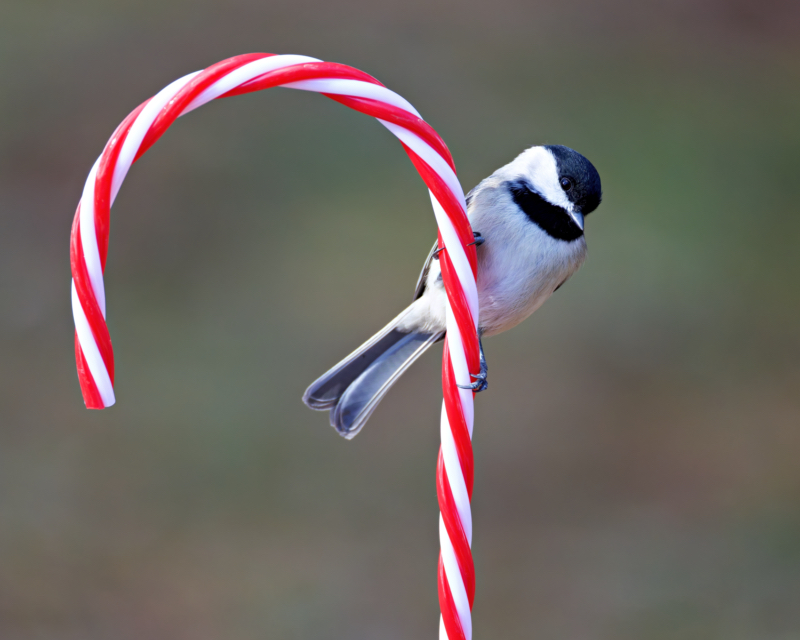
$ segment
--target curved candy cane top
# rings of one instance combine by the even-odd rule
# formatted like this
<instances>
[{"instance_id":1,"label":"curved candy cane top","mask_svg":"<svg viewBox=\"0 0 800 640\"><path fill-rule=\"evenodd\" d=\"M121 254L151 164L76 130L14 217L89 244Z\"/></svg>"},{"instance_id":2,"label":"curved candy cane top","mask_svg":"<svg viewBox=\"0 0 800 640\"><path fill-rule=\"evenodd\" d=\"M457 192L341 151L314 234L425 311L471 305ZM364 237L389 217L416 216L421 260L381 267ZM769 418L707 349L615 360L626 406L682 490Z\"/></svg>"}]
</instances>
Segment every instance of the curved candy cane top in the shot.
<instances>
[{"instance_id":1,"label":"curved candy cane top","mask_svg":"<svg viewBox=\"0 0 800 640\"><path fill-rule=\"evenodd\" d=\"M441 511L440 526L439 598L442 610L440 638L451 640L471 639L471 610L475 586L471 550L472 526L469 500L472 492L473 462L471 442L473 423L473 393L458 386L471 383L470 371L478 372L478 300L476 284L477 262L464 197L449 149L409 102L358 69L303 56L256 53L237 56L177 80L132 111L118 127L89 173L73 224L71 239L72 304L76 330L76 358L81 387L87 408L100 409L114 404L114 357L106 322L106 304L103 277L108 250L110 209L129 170L177 118L213 100L279 86L321 93L329 98L375 118L391 131L400 141L429 190L439 230L440 261L447 297L447 333L443 364L442 444L437 474L437 487Z\"/></svg>"},{"instance_id":2,"label":"curved candy cane top","mask_svg":"<svg viewBox=\"0 0 800 640\"><path fill-rule=\"evenodd\" d=\"M106 306L103 276L108 250L110 209L130 168L161 136L176 119L212 100L280 86L320 93L351 108L376 118L398 138L428 187L440 232L440 243L445 247L444 278L454 319L448 326L451 345L458 342L461 356L452 359L456 378L462 385L469 382L469 370L477 370L477 342L475 329L478 316L475 249L465 245L473 240L466 214L463 191L456 176L453 160L444 142L409 102L367 74L354 68L305 56L257 53L237 56L176 80L137 108L120 124L89 173L74 221L71 240L72 301L76 332L76 356L81 386L87 408L104 408L114 404L114 358L106 321Z\"/></svg>"}]
</instances>

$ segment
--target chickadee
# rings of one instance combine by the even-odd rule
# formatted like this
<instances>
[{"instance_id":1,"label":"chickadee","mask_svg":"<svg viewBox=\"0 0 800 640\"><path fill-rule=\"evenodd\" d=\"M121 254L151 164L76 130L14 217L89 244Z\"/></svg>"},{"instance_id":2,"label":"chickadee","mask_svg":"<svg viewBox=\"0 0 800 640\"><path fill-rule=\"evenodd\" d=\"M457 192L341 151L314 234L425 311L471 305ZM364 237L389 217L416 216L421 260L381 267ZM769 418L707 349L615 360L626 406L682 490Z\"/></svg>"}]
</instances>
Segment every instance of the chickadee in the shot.
<instances>
[{"instance_id":1,"label":"chickadee","mask_svg":"<svg viewBox=\"0 0 800 640\"><path fill-rule=\"evenodd\" d=\"M582 155L564 146L548 145L529 148L476 186L466 197L468 216L476 237L478 268L477 286L479 298L479 337L491 336L512 328L529 316L576 272L585 259L584 217L596 209L601 202L601 181L595 167ZM446 297L438 257L437 243L433 245L418 280L413 303L372 338L313 383L302 396L305 404L314 410L330 410L331 425L349 440L359 432L380 401L403 372L429 347L444 337ZM486 388L486 366L481 343L481 371L471 388L479 392Z\"/></svg>"}]
</instances>

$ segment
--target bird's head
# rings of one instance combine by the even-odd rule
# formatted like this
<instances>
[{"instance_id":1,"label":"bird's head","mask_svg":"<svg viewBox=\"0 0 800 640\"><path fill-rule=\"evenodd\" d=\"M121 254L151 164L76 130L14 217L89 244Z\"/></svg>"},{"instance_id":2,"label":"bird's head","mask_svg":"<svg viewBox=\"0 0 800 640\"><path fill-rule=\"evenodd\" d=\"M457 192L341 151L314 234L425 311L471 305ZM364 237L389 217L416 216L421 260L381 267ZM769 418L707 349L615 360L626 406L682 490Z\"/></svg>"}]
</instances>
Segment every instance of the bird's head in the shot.
<instances>
[{"instance_id":1,"label":"bird's head","mask_svg":"<svg viewBox=\"0 0 800 640\"><path fill-rule=\"evenodd\" d=\"M584 156L569 148L559 145L548 145L529 148L498 172L503 181L502 186L507 189L513 200L527 216L553 238L570 242L582 237L584 228L584 217L596 209L600 203L602 197L600 177L596 169Z\"/></svg>"}]
</instances>

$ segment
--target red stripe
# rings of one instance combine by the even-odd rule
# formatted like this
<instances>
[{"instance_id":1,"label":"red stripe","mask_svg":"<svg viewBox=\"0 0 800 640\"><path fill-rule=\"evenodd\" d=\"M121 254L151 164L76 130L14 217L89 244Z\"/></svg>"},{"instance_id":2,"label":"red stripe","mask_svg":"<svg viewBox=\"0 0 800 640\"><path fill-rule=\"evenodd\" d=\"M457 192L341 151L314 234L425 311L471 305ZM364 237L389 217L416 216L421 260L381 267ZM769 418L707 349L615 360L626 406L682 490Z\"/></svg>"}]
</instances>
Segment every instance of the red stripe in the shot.
<instances>
[{"instance_id":1,"label":"red stripe","mask_svg":"<svg viewBox=\"0 0 800 640\"><path fill-rule=\"evenodd\" d=\"M92 376L90 372L84 356L76 332L75 337L75 350L78 376L84 401L87 409L104 409L105 406Z\"/></svg>"},{"instance_id":2,"label":"red stripe","mask_svg":"<svg viewBox=\"0 0 800 640\"><path fill-rule=\"evenodd\" d=\"M473 560L469 543L460 518L444 463L443 456L440 450L437 468L437 495L441 514L458 562L460 572L468 597L470 608L473 606L475 590L475 573Z\"/></svg>"},{"instance_id":3,"label":"red stripe","mask_svg":"<svg viewBox=\"0 0 800 640\"><path fill-rule=\"evenodd\" d=\"M442 206L455 228L472 268L473 275L477 277L477 258L475 246L466 246L475 240L465 212L456 200L439 175L412 150L401 142L416 169ZM448 256L445 251L439 256L445 288L461 334L470 372L478 373L480 368L479 361L479 346L475 326L463 288L457 278ZM440 234L439 245L443 244Z\"/></svg>"},{"instance_id":4,"label":"red stripe","mask_svg":"<svg viewBox=\"0 0 800 640\"><path fill-rule=\"evenodd\" d=\"M455 165L451 154L443 140L427 122L411 113L392 105L371 99L331 94L324 94L325 96L361 113L401 126L413 132L431 146L448 164L455 173Z\"/></svg>"},{"instance_id":5,"label":"red stripe","mask_svg":"<svg viewBox=\"0 0 800 640\"><path fill-rule=\"evenodd\" d=\"M188 105L202 92L221 78L239 68L256 60L274 56L276 54L260 53L254 53L237 56L224 60L209 67L198 74L179 91L167 105L161 110L144 137L135 157L134 163L161 137L166 130L181 114Z\"/></svg>"},{"instance_id":6,"label":"red stripe","mask_svg":"<svg viewBox=\"0 0 800 640\"><path fill-rule=\"evenodd\" d=\"M474 245L467 246L475 240L465 211L444 181L429 165L412 150L401 142L403 147L423 180L442 206L452 223L465 251L474 275L477 276L477 255Z\"/></svg>"},{"instance_id":7,"label":"red stripe","mask_svg":"<svg viewBox=\"0 0 800 640\"><path fill-rule=\"evenodd\" d=\"M471 499L473 488L474 466L473 448L461 401L460 392L457 388L450 358L449 341L445 339L443 354L443 367L442 371L444 403L448 421L455 444L468 493Z\"/></svg>"},{"instance_id":8,"label":"red stripe","mask_svg":"<svg viewBox=\"0 0 800 640\"><path fill-rule=\"evenodd\" d=\"M91 329L112 384L114 383L114 360L112 344L106 323L96 299L87 270L82 245L80 241L80 203L73 222L70 245L70 256L73 278L80 303Z\"/></svg>"},{"instance_id":9,"label":"red stripe","mask_svg":"<svg viewBox=\"0 0 800 640\"><path fill-rule=\"evenodd\" d=\"M163 134L197 96L220 79L239 68L257 60L272 56L276 54L255 53L233 57L216 64L204 70L187 83L160 112L145 136L134 160L138 160ZM334 77L359 80L376 84L381 84L366 73L345 65L322 62L299 64L265 73L222 95L217 99L248 93L302 80Z\"/></svg>"},{"instance_id":10,"label":"red stripe","mask_svg":"<svg viewBox=\"0 0 800 640\"><path fill-rule=\"evenodd\" d=\"M71 268L79 300L92 332L113 386L115 376L113 348L107 326L98 305L87 270L80 235L80 215L81 207L79 202L73 222L70 243L70 254ZM107 258L110 220L110 195L113 172L123 143L132 124L149 100L141 104L129 114L117 128L105 147L99 164L95 185L95 213L94 217L95 229L102 269L104 270ZM83 396L88 409L101 409L105 407L82 351L76 333L76 363Z\"/></svg>"},{"instance_id":11,"label":"red stripe","mask_svg":"<svg viewBox=\"0 0 800 640\"><path fill-rule=\"evenodd\" d=\"M122 146L133 123L150 99L148 99L131 112L115 130L105 147L100 160L95 182L94 221L96 234L102 269L105 270L108 249L110 222L111 190L114 172Z\"/></svg>"},{"instance_id":12,"label":"red stripe","mask_svg":"<svg viewBox=\"0 0 800 640\"><path fill-rule=\"evenodd\" d=\"M267 72L220 96L220 98L224 98L262 90L304 80L323 79L348 79L357 80L384 87L378 80L362 71L346 65L328 62L314 62L312 63L302 63Z\"/></svg>"},{"instance_id":13,"label":"red stripe","mask_svg":"<svg viewBox=\"0 0 800 640\"><path fill-rule=\"evenodd\" d=\"M472 373L477 374L480 370L480 357L479 344L474 322L465 294L446 251L439 254L444 285L455 319L460 331L465 351L468 369Z\"/></svg>"},{"instance_id":14,"label":"red stripe","mask_svg":"<svg viewBox=\"0 0 800 640\"><path fill-rule=\"evenodd\" d=\"M70 243L70 257L72 274L80 304L86 316L110 379L113 385L115 377L113 349L107 326L97 303L85 263L80 235L80 213L81 207L79 203L73 222ZM105 269L108 249L110 218L110 193L113 174L122 144L133 122L149 100L140 105L125 118L112 135L104 149L98 168L95 185L95 206L94 223L102 269ZM88 409L103 409L105 406L94 379L91 374L76 333L75 338L76 362L79 380L85 404Z\"/></svg>"},{"instance_id":15,"label":"red stripe","mask_svg":"<svg viewBox=\"0 0 800 640\"><path fill-rule=\"evenodd\" d=\"M443 562L440 554L438 566L438 591L440 607L445 628L448 636L448 640L466 640L460 621L456 607L452 597Z\"/></svg>"}]
</instances>

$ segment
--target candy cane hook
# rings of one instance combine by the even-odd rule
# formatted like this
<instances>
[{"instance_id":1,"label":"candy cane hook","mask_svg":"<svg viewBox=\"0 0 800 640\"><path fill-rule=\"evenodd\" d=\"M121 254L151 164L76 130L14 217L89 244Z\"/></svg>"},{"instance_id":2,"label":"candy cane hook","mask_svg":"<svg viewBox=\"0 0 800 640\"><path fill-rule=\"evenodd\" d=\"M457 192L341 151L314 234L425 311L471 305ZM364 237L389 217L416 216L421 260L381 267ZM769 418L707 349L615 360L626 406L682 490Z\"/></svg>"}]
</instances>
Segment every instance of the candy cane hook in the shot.
<instances>
[{"instance_id":1,"label":"candy cane hook","mask_svg":"<svg viewBox=\"0 0 800 640\"><path fill-rule=\"evenodd\" d=\"M448 147L409 102L359 69L304 56L256 53L233 57L177 80L132 111L115 131L89 173L73 222L70 250L72 274L72 304L76 333L76 361L81 388L87 408L100 409L114 405L114 356L106 321L106 305L103 275L108 251L110 209L130 168L178 118L212 100L279 86L320 93L357 111L374 117L398 138L428 188L439 230L442 272L447 296L447 335L443 357L443 403L441 419L441 445L437 468L437 491L440 508L439 598L441 607L440 640L472 640L471 613L476 582L471 552L472 526L470 506L473 476L472 430L473 426L473 393L457 386L471 384L470 372L479 371L477 328L478 312L477 263L472 231L467 219L465 199Z\"/></svg>"}]
</instances>

